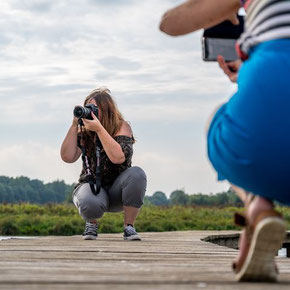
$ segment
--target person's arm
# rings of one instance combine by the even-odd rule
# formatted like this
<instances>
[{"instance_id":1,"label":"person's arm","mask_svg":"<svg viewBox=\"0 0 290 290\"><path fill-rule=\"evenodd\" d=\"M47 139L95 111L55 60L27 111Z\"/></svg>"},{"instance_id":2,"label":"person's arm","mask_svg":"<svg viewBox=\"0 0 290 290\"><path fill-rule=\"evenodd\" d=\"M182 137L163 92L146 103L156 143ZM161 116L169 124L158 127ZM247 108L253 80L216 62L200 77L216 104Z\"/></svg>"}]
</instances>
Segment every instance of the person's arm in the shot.
<instances>
[{"instance_id":1,"label":"person's arm","mask_svg":"<svg viewBox=\"0 0 290 290\"><path fill-rule=\"evenodd\" d=\"M78 119L74 117L73 122L70 128L69 129L67 134L62 144L60 154L63 161L68 163L72 163L76 161L80 156L81 155L81 151L78 146L77 142L78 128Z\"/></svg>"},{"instance_id":2,"label":"person's arm","mask_svg":"<svg viewBox=\"0 0 290 290\"><path fill-rule=\"evenodd\" d=\"M170 35L174 36L186 34L203 28L207 28L215 25L227 19L232 21L234 24L238 24L238 20L236 17L236 15L240 7L241 7L240 0L189 0L184 3L166 12L163 16L160 25L160 30Z\"/></svg>"},{"instance_id":3,"label":"person's arm","mask_svg":"<svg viewBox=\"0 0 290 290\"><path fill-rule=\"evenodd\" d=\"M114 140L102 125L95 115L92 112L93 120L83 119L84 124L86 129L96 132L102 144L103 148L111 162L115 164L122 164L125 160L125 156L119 143ZM130 137L132 137L132 132L130 127L128 123L124 122L123 123L119 131L116 135L124 135Z\"/></svg>"}]
</instances>

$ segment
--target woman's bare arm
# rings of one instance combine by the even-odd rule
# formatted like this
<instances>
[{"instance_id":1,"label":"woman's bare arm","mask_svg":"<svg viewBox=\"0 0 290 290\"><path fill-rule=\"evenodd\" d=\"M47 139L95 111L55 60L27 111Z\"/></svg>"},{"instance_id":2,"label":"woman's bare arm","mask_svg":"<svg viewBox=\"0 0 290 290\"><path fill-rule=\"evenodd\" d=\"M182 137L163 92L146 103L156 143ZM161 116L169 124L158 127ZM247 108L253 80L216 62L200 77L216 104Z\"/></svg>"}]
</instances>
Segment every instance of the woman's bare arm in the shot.
<instances>
[{"instance_id":1,"label":"woman's bare arm","mask_svg":"<svg viewBox=\"0 0 290 290\"><path fill-rule=\"evenodd\" d=\"M69 129L67 134L62 144L60 153L62 160L68 163L72 163L76 161L80 156L81 155L81 151L78 146L77 144L78 126L77 120L75 117L73 123Z\"/></svg>"},{"instance_id":2,"label":"woman's bare arm","mask_svg":"<svg viewBox=\"0 0 290 290\"><path fill-rule=\"evenodd\" d=\"M98 135L102 143L104 149L111 162L115 164L122 164L125 160L125 156L122 150L121 145L117 142L109 135L105 129L98 132ZM132 131L130 126L127 122L123 122L123 123L120 129L117 133L116 136L121 135L132 137Z\"/></svg>"},{"instance_id":3,"label":"woman's bare arm","mask_svg":"<svg viewBox=\"0 0 290 290\"><path fill-rule=\"evenodd\" d=\"M119 143L112 137L110 135L102 125L96 116L92 113L93 120L83 119L84 124L86 129L97 133L100 140L102 144L103 148L111 162L115 164L122 164L125 160L125 156ZM116 135L124 135L130 137L132 137L132 132L130 127L128 123L124 122L123 123L119 131Z\"/></svg>"},{"instance_id":4,"label":"woman's bare arm","mask_svg":"<svg viewBox=\"0 0 290 290\"><path fill-rule=\"evenodd\" d=\"M227 19L231 20L233 23L238 24L237 20L235 16L238 11L240 7L240 0L189 0L184 3L166 12L163 16L160 25L160 30L170 35L176 36L186 34L198 30L202 28L207 28L215 25Z\"/></svg>"}]
</instances>

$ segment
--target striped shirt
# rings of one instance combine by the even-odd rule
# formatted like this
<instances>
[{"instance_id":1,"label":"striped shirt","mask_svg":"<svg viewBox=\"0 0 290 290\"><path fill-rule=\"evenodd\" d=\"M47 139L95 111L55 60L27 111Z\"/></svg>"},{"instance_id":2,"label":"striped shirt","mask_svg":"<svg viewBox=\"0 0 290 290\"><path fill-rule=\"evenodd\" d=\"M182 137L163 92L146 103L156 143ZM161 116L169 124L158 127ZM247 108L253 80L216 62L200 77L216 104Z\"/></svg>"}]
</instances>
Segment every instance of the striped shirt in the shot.
<instances>
[{"instance_id":1,"label":"striped shirt","mask_svg":"<svg viewBox=\"0 0 290 290\"><path fill-rule=\"evenodd\" d=\"M239 56L243 59L247 59L250 49L258 44L269 40L290 38L290 0L251 0L245 1L241 0L247 12L245 24L245 31L241 36L237 43L237 48Z\"/></svg>"}]
</instances>

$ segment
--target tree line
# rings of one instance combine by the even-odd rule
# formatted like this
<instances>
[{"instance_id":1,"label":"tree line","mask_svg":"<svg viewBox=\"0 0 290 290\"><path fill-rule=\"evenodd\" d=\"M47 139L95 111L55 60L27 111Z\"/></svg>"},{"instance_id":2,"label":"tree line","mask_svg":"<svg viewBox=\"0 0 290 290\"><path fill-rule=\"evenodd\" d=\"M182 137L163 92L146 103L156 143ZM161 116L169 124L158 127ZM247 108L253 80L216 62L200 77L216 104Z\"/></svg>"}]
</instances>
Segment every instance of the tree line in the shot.
<instances>
[{"instance_id":1,"label":"tree line","mask_svg":"<svg viewBox=\"0 0 290 290\"><path fill-rule=\"evenodd\" d=\"M20 202L41 204L50 203L61 203L68 200L73 190L73 185L68 185L63 181L58 180L50 183L44 184L42 181L34 179L30 180L29 178L23 176L14 178L5 176L0 176L0 203L22 203Z\"/></svg>"},{"instance_id":2,"label":"tree line","mask_svg":"<svg viewBox=\"0 0 290 290\"><path fill-rule=\"evenodd\" d=\"M230 190L223 192L215 194L210 194L208 195L200 193L194 194L188 194L183 191L185 190L176 190L171 193L169 199L164 192L160 191L155 192L152 196L145 196L145 204L150 204L158 206L182 205L185 206L238 206L238 207L243 205L239 198L237 197L235 193Z\"/></svg>"},{"instance_id":3,"label":"tree line","mask_svg":"<svg viewBox=\"0 0 290 290\"><path fill-rule=\"evenodd\" d=\"M0 176L0 203L33 203L38 204L55 203L72 202L71 195L75 184L69 185L64 182L59 180L45 184L41 181L36 179L31 179L22 176L14 178L5 176ZM170 194L169 199L164 192L160 191L155 192L152 196L146 196L144 202L146 205L167 206L173 205L190 206L198 205L199 206L242 206L241 202L233 192L229 191L208 195L200 193L196 194L188 194L183 190L175 190Z\"/></svg>"}]
</instances>

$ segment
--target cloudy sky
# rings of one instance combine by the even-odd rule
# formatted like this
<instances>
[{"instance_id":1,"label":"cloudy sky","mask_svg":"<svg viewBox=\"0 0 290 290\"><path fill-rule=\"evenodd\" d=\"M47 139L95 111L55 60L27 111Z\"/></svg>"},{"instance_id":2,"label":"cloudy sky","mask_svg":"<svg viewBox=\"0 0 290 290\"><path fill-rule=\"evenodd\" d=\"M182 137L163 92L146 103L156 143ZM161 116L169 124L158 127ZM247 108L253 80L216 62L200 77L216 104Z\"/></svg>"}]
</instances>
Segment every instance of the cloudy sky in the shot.
<instances>
[{"instance_id":1,"label":"cloudy sky","mask_svg":"<svg viewBox=\"0 0 290 290\"><path fill-rule=\"evenodd\" d=\"M165 11L181 2L174 0L145 0L0 0L0 128L1 132L0 155L0 175L15 177L22 175L48 182L58 179L71 183L76 182L81 168L81 163L66 164L60 160L59 151L63 139L72 120L72 110L75 105L81 104L84 98L92 89L106 85L112 92L125 118L130 121L137 141L132 164L140 166L146 171L148 179L148 195L160 190L169 195L174 189L184 189L188 193L214 193L228 188L228 184L217 182L215 173L207 159L206 152L205 126L207 119L216 106L225 101L236 89L223 74L216 63L203 63L201 57L200 32L176 38L168 36L159 31L158 27L161 16Z\"/></svg>"}]
</instances>

